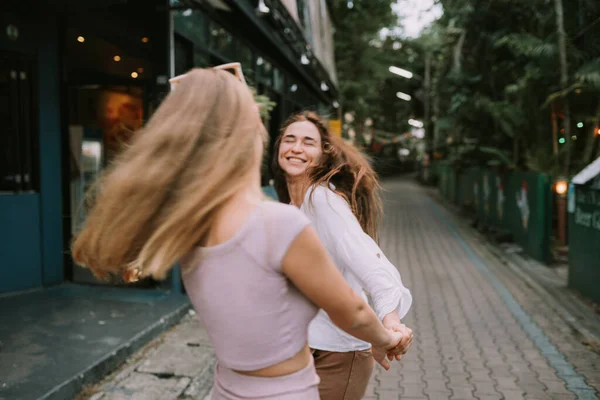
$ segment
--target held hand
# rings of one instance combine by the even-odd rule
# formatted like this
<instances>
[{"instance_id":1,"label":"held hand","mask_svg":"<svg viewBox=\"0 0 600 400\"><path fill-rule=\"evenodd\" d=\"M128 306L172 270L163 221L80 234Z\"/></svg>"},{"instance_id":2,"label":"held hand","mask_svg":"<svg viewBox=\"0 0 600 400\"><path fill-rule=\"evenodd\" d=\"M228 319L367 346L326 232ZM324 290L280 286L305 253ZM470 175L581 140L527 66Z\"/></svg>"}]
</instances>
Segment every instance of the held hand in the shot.
<instances>
[{"instance_id":1,"label":"held hand","mask_svg":"<svg viewBox=\"0 0 600 400\"><path fill-rule=\"evenodd\" d=\"M395 350L397 351L388 352L387 355L390 361L394 359L394 358L399 361L402 357L408 350L412 344L413 340L413 334L412 330L405 325L400 323L398 323L385 327L392 331L402 333L403 337L402 337Z\"/></svg>"},{"instance_id":2,"label":"held hand","mask_svg":"<svg viewBox=\"0 0 600 400\"><path fill-rule=\"evenodd\" d=\"M400 349L397 349L403 338L403 334L400 332L390 331L390 339L387 346L373 346L372 351L375 361L379 363L386 371L390 369L390 364L388 360L392 360L395 356L400 354ZM387 354L388 359L385 358Z\"/></svg>"}]
</instances>

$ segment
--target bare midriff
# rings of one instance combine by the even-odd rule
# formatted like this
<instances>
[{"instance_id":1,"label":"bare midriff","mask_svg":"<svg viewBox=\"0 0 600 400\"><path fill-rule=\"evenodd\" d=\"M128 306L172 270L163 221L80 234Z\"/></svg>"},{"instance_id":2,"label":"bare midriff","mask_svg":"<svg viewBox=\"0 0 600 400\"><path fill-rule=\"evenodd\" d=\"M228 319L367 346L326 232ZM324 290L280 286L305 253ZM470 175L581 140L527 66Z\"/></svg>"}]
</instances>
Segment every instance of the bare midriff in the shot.
<instances>
[{"instance_id":1,"label":"bare midriff","mask_svg":"<svg viewBox=\"0 0 600 400\"><path fill-rule=\"evenodd\" d=\"M302 349L302 350L292 357L277 364L268 367L253 371L243 371L235 370L235 372L243 375L259 377L278 377L292 374L307 367L312 356L312 355L307 343Z\"/></svg>"}]
</instances>

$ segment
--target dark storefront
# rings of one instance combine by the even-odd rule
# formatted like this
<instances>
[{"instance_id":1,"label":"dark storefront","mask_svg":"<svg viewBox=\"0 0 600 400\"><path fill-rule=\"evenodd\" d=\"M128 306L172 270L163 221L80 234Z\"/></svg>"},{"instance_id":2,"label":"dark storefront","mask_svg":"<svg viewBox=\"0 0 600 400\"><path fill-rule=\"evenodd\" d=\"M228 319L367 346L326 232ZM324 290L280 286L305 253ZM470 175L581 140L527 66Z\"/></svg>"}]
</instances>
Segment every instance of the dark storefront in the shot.
<instances>
[{"instance_id":1,"label":"dark storefront","mask_svg":"<svg viewBox=\"0 0 600 400\"><path fill-rule=\"evenodd\" d=\"M0 20L3 30L0 39L0 105L5 126L0 138L0 293L10 293L68 282L101 284L86 270L74 265L69 254L69 241L85 219L84 197L92 182L133 134L149 117L168 91L168 78L194 67L207 67L234 61L241 62L248 82L260 94L267 95L276 105L267 124L273 139L284 120L292 113L304 109L313 109L325 114L332 112L336 95L335 86L314 56L295 22L279 2L272 2L269 13L257 13L257 1L250 0L205 2L166 0L58 1L38 2L25 0L2 2ZM180 280L177 271L166 282L142 282L141 287L180 290Z\"/></svg>"}]
</instances>

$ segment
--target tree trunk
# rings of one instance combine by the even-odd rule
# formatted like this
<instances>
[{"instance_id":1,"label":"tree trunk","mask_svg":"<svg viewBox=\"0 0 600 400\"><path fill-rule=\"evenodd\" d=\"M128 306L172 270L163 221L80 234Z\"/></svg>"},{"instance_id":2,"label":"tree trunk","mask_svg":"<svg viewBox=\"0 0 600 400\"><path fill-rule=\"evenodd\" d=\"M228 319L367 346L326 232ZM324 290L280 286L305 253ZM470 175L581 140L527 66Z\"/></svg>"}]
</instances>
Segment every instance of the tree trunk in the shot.
<instances>
[{"instance_id":1,"label":"tree trunk","mask_svg":"<svg viewBox=\"0 0 600 400\"><path fill-rule=\"evenodd\" d=\"M569 81L568 75L567 52L567 39L564 26L564 13L562 0L555 0L556 23L557 23L558 42L560 65L561 88L566 91ZM564 169L565 177L569 177L571 152L571 129L570 110L568 98L566 92L563 98L564 102L564 124L566 153Z\"/></svg>"},{"instance_id":2,"label":"tree trunk","mask_svg":"<svg viewBox=\"0 0 600 400\"><path fill-rule=\"evenodd\" d=\"M458 40L454 48L453 61L454 66L453 64L454 69L456 72L460 72L462 68L462 48L463 48L466 37L466 30L462 30L462 31Z\"/></svg>"}]
</instances>

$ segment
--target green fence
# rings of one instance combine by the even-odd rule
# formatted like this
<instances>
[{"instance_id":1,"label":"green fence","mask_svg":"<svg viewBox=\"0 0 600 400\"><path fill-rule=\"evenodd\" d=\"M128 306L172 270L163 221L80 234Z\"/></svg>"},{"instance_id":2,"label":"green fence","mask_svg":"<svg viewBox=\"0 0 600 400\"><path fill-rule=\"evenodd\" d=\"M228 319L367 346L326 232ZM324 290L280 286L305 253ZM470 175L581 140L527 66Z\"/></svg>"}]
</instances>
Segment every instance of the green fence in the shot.
<instances>
[{"instance_id":1,"label":"green fence","mask_svg":"<svg viewBox=\"0 0 600 400\"><path fill-rule=\"evenodd\" d=\"M448 165L440 164L438 168L440 180L438 184L441 193L446 199L472 211L478 220L491 227L511 233L515 242L521 246L531 257L543 262L551 262L551 243L552 205L551 179L548 175L526 172L511 172L501 175L490 170L479 168L473 168L457 170Z\"/></svg>"},{"instance_id":2,"label":"green fence","mask_svg":"<svg viewBox=\"0 0 600 400\"><path fill-rule=\"evenodd\" d=\"M600 302L600 191L581 186L575 186L574 202L570 201L569 210L569 286L595 301Z\"/></svg>"}]
</instances>

